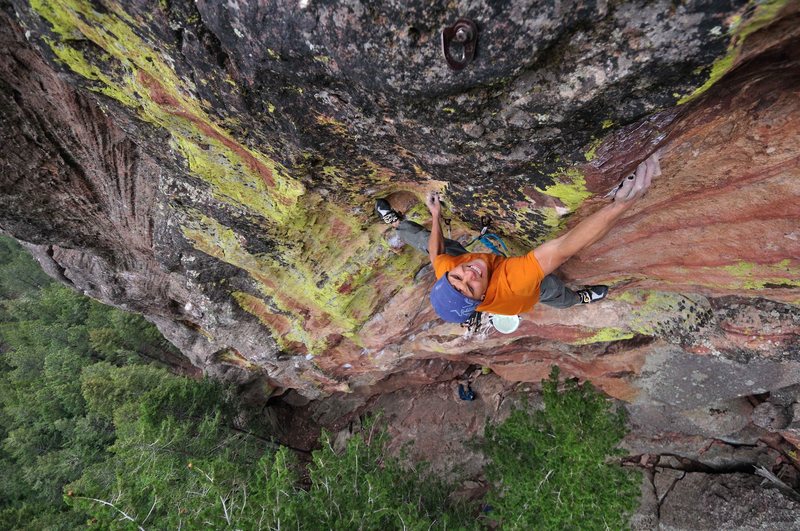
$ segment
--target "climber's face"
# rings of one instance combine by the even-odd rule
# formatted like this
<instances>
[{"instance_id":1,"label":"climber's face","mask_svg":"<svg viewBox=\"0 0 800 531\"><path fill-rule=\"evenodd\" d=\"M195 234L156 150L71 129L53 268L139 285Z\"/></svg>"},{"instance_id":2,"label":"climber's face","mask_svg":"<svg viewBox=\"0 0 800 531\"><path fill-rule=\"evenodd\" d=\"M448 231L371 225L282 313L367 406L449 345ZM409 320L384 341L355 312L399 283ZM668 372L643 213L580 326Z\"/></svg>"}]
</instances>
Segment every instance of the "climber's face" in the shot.
<instances>
[{"instance_id":1,"label":"climber's face","mask_svg":"<svg viewBox=\"0 0 800 531\"><path fill-rule=\"evenodd\" d=\"M448 279L452 286L463 295L476 300L483 300L489 283L489 271L487 263L482 259L478 258L458 265L448 272Z\"/></svg>"}]
</instances>

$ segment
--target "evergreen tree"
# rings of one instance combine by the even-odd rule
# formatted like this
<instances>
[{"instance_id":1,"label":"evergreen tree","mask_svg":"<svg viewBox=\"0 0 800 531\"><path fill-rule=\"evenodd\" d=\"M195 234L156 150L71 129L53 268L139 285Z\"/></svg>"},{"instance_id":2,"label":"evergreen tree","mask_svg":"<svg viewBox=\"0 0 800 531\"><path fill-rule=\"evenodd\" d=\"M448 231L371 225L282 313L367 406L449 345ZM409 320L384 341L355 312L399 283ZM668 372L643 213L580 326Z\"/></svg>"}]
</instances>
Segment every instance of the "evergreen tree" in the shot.
<instances>
[{"instance_id":1,"label":"evergreen tree","mask_svg":"<svg viewBox=\"0 0 800 531\"><path fill-rule=\"evenodd\" d=\"M8 237L0 236L0 300L15 299L25 295L35 293L52 281L41 269L20 244Z\"/></svg>"},{"instance_id":2,"label":"evergreen tree","mask_svg":"<svg viewBox=\"0 0 800 531\"><path fill-rule=\"evenodd\" d=\"M81 386L81 372L99 362L121 365L142 364L137 352L143 349L157 350L165 348L165 342L154 328L140 317L108 308L50 281L20 245L7 238L0 237L0 442L0 472L5 480L0 483L0 529L74 529L86 516L71 509L62 501L64 485L79 478L88 466L109 459L107 449L116 439L111 420L88 410Z\"/></svg>"}]
</instances>

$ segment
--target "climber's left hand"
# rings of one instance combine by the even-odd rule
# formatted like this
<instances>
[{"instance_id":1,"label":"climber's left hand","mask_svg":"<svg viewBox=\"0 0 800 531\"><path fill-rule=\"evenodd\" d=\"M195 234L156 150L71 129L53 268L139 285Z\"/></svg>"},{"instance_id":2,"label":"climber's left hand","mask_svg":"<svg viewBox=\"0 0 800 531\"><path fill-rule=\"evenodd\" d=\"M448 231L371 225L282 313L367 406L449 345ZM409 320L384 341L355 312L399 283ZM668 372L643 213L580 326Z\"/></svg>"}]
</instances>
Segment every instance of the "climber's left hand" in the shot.
<instances>
[{"instance_id":1,"label":"climber's left hand","mask_svg":"<svg viewBox=\"0 0 800 531\"><path fill-rule=\"evenodd\" d=\"M653 177L658 177L661 173L659 156L660 152L656 152L639 164L635 172L626 178L619 187L614 196L614 202L630 203L643 196L650 185Z\"/></svg>"}]
</instances>

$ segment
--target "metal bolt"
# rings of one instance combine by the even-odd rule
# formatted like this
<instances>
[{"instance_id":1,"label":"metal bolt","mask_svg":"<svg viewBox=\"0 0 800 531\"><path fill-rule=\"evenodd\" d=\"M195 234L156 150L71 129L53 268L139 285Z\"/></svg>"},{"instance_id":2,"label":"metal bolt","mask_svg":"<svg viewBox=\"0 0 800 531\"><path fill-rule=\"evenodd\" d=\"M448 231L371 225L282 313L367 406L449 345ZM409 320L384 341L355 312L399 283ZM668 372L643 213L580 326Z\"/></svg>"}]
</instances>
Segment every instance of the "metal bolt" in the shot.
<instances>
[{"instance_id":1,"label":"metal bolt","mask_svg":"<svg viewBox=\"0 0 800 531\"><path fill-rule=\"evenodd\" d=\"M442 48L443 53L448 64L453 70L461 70L474 58L477 41L478 29L476 25L473 21L466 19L460 19L452 26L443 28L441 36ZM451 44L456 45L452 51Z\"/></svg>"},{"instance_id":2,"label":"metal bolt","mask_svg":"<svg viewBox=\"0 0 800 531\"><path fill-rule=\"evenodd\" d=\"M459 43L463 43L468 41L472 39L472 33L469 28L461 26L457 29L455 35L454 40Z\"/></svg>"}]
</instances>

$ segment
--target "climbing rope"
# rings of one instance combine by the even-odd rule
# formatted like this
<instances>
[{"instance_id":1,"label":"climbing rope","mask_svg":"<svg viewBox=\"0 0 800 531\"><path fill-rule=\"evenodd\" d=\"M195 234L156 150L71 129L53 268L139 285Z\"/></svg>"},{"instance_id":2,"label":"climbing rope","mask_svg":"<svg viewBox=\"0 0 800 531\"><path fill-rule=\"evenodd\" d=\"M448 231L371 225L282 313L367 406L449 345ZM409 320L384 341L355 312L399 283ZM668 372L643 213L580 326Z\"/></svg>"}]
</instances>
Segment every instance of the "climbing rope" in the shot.
<instances>
[{"instance_id":1,"label":"climbing rope","mask_svg":"<svg viewBox=\"0 0 800 531\"><path fill-rule=\"evenodd\" d=\"M508 248L500 236L494 233L489 232L489 228L491 224L491 218L488 216L482 216L480 220L482 227L479 235L474 238L465 245L465 248L479 241L494 254L506 257L508 256Z\"/></svg>"}]
</instances>

